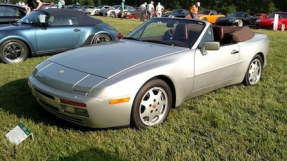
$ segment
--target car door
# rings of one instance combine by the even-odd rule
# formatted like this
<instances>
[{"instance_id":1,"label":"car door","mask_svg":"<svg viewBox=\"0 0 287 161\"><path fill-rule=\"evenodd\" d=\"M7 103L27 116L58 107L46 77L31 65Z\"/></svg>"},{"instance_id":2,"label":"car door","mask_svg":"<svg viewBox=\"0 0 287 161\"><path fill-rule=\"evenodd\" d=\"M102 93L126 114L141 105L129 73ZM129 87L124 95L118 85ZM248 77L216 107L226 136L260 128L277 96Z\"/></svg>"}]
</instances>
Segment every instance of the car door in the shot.
<instances>
[{"instance_id":1,"label":"car door","mask_svg":"<svg viewBox=\"0 0 287 161\"><path fill-rule=\"evenodd\" d=\"M78 25L78 21L76 17L68 16L49 16L47 19L47 26L39 27L37 31L36 32L36 36L38 51L43 53L50 52L55 52L62 51L73 48L78 47L80 39L80 35L81 31L79 26Z\"/></svg>"},{"instance_id":2,"label":"car door","mask_svg":"<svg viewBox=\"0 0 287 161\"><path fill-rule=\"evenodd\" d=\"M227 84L233 80L234 80L240 63L240 49L238 44L228 44L230 45L221 46L219 50L209 51L205 50L197 49L195 53L195 76L194 87L195 91L213 88L217 87L221 85ZM205 42L210 42L214 41L213 31L211 26L206 33L202 41L200 46Z\"/></svg>"}]
</instances>

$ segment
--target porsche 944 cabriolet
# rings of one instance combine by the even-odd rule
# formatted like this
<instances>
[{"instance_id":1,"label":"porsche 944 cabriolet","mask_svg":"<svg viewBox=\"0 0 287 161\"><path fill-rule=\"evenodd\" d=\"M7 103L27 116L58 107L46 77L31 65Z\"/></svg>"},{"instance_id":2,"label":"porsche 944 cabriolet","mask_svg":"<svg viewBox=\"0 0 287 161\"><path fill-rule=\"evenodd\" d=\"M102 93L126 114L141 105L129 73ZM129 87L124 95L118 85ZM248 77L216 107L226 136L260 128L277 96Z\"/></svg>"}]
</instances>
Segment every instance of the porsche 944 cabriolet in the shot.
<instances>
[{"instance_id":1,"label":"porsche 944 cabriolet","mask_svg":"<svg viewBox=\"0 0 287 161\"><path fill-rule=\"evenodd\" d=\"M267 56L269 45L268 37L263 34L254 33L247 27L230 27L214 26L207 21L175 18L155 18L145 23L136 29L123 39L98 46L85 47L69 51L52 57L38 65L29 78L29 84L35 97L41 106L51 113L61 118L76 124L96 128L103 128L132 125L137 128L147 128L161 123L165 121L171 109L180 105L188 98L194 97L221 87L242 83L249 85L256 85L260 80L263 68L267 63Z\"/></svg>"}]
</instances>

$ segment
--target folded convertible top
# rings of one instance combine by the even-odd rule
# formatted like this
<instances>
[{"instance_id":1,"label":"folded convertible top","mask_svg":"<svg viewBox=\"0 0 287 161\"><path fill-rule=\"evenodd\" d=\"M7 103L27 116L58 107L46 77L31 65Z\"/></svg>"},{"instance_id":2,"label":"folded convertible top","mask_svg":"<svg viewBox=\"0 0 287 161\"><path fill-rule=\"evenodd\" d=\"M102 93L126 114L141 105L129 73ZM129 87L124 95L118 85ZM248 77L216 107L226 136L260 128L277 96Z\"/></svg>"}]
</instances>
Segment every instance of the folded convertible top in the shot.
<instances>
[{"instance_id":1,"label":"folded convertible top","mask_svg":"<svg viewBox=\"0 0 287 161\"><path fill-rule=\"evenodd\" d=\"M242 27L224 26L214 26L214 32L215 40L220 42L223 44L234 43L241 42L249 40L253 38L255 34L254 33L249 27Z\"/></svg>"}]
</instances>

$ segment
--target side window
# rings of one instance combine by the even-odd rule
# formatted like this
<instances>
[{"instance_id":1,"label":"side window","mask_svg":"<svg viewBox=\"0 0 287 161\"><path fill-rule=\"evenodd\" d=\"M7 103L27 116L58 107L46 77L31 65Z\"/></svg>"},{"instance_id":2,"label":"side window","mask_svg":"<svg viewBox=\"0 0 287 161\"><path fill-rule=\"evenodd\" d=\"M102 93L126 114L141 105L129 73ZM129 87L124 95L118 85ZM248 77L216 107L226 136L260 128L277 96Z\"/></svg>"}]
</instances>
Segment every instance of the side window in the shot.
<instances>
[{"instance_id":1,"label":"side window","mask_svg":"<svg viewBox=\"0 0 287 161\"><path fill-rule=\"evenodd\" d=\"M21 15L21 12L16 8L12 7L8 7L0 6L0 14L1 18L3 15L3 17L8 16L15 17L13 16L17 17Z\"/></svg>"},{"instance_id":2,"label":"side window","mask_svg":"<svg viewBox=\"0 0 287 161\"><path fill-rule=\"evenodd\" d=\"M78 21L76 17L72 17L60 16L54 17L56 16L50 16L48 22L49 25L52 26L73 26L78 25Z\"/></svg>"},{"instance_id":3,"label":"side window","mask_svg":"<svg viewBox=\"0 0 287 161\"><path fill-rule=\"evenodd\" d=\"M208 42L214 42L214 36L212 27L209 27L206 32L201 41L199 45L199 49L200 48L202 47L203 43Z\"/></svg>"}]
</instances>

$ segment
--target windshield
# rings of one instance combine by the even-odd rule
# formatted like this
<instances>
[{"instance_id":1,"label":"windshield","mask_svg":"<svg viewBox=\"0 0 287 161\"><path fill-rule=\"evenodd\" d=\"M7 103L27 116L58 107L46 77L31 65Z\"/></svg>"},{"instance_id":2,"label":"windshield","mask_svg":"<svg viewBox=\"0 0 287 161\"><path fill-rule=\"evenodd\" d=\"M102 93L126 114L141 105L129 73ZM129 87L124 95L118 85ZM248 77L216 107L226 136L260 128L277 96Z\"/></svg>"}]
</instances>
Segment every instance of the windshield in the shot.
<instances>
[{"instance_id":1,"label":"windshield","mask_svg":"<svg viewBox=\"0 0 287 161\"><path fill-rule=\"evenodd\" d=\"M42 12L36 11L34 11L24 17L17 22L28 24L35 24L39 22L39 20L46 21L41 19L46 19L47 17L47 15Z\"/></svg>"},{"instance_id":2,"label":"windshield","mask_svg":"<svg viewBox=\"0 0 287 161\"><path fill-rule=\"evenodd\" d=\"M135 30L125 38L140 41L150 42L155 43L168 45L172 45L182 47L192 47L200 35L203 29L204 29L205 23L199 21L193 20L177 19L173 19L157 18L149 21L144 24L140 27Z\"/></svg>"},{"instance_id":3,"label":"windshield","mask_svg":"<svg viewBox=\"0 0 287 161\"><path fill-rule=\"evenodd\" d=\"M244 13L240 12L234 12L236 13L232 13L227 16L231 17L244 17L246 15Z\"/></svg>"},{"instance_id":4,"label":"windshield","mask_svg":"<svg viewBox=\"0 0 287 161\"><path fill-rule=\"evenodd\" d=\"M268 18L274 18L275 16L275 14L279 14L279 18L287 18L287 13L273 13L269 15Z\"/></svg>"},{"instance_id":5,"label":"windshield","mask_svg":"<svg viewBox=\"0 0 287 161\"><path fill-rule=\"evenodd\" d=\"M209 15L210 13L210 11L206 10L207 11L202 11L198 13L200 14Z\"/></svg>"},{"instance_id":6,"label":"windshield","mask_svg":"<svg viewBox=\"0 0 287 161\"><path fill-rule=\"evenodd\" d=\"M176 9L172 10L172 13L175 14L185 14L186 12L186 10L182 9Z\"/></svg>"},{"instance_id":7,"label":"windshield","mask_svg":"<svg viewBox=\"0 0 287 161\"><path fill-rule=\"evenodd\" d=\"M115 6L111 6L113 7L111 8L118 9L122 6L118 5L114 5Z\"/></svg>"}]
</instances>

